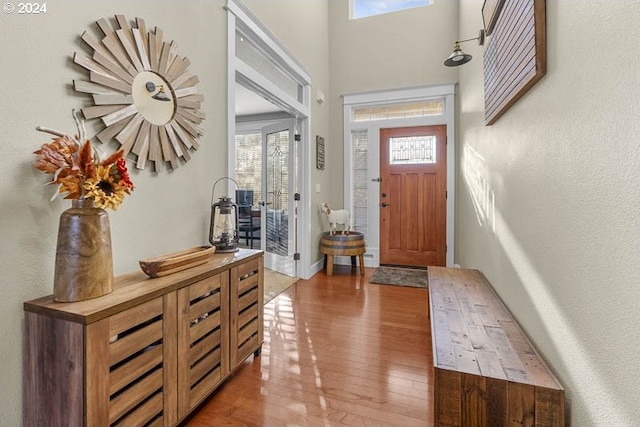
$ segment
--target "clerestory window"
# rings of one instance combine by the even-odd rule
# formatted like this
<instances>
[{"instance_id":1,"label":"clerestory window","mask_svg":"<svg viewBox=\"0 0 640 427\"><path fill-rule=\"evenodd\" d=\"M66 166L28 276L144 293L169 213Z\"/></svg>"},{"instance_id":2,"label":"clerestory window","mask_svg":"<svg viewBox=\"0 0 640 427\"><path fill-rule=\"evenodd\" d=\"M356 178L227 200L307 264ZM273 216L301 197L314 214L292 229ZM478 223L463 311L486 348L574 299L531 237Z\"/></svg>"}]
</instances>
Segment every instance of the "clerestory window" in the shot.
<instances>
[{"instance_id":1,"label":"clerestory window","mask_svg":"<svg viewBox=\"0 0 640 427\"><path fill-rule=\"evenodd\" d=\"M433 4L433 0L350 0L350 19L357 19L377 15L403 10L429 5Z\"/></svg>"}]
</instances>

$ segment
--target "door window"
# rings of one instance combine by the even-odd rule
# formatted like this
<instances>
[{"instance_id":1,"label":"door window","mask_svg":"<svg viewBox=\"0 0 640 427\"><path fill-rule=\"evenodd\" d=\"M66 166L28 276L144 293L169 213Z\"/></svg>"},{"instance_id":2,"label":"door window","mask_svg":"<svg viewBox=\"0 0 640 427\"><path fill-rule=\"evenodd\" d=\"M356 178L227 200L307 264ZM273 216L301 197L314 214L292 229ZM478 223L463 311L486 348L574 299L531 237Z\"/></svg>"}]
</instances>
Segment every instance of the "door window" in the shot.
<instances>
[{"instance_id":1,"label":"door window","mask_svg":"<svg viewBox=\"0 0 640 427\"><path fill-rule=\"evenodd\" d=\"M289 221L290 217L289 208L289 157L290 131L286 130L266 134L266 147L267 151L266 166L267 177L266 184L267 219L266 230L267 234L266 247L267 252L283 256L289 256L288 237Z\"/></svg>"},{"instance_id":2,"label":"door window","mask_svg":"<svg viewBox=\"0 0 640 427\"><path fill-rule=\"evenodd\" d=\"M428 135L430 136L415 136L395 137L389 138L389 161L391 165L410 164L431 164L436 163L436 136Z\"/></svg>"}]
</instances>

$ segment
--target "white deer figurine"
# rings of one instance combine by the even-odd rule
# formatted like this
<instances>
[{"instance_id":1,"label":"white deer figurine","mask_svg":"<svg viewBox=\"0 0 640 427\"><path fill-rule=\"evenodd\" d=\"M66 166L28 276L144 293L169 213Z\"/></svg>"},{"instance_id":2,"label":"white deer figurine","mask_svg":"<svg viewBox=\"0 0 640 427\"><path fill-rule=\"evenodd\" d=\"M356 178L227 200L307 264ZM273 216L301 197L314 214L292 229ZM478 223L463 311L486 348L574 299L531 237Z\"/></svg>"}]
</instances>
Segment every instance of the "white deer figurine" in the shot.
<instances>
[{"instance_id":1,"label":"white deer figurine","mask_svg":"<svg viewBox=\"0 0 640 427\"><path fill-rule=\"evenodd\" d=\"M331 209L327 202L323 202L321 205L321 212L327 215L331 230L329 234L334 235L336 232L337 225L343 225L343 229L342 234L349 234L350 230L350 215L349 211L344 209L338 210Z\"/></svg>"}]
</instances>

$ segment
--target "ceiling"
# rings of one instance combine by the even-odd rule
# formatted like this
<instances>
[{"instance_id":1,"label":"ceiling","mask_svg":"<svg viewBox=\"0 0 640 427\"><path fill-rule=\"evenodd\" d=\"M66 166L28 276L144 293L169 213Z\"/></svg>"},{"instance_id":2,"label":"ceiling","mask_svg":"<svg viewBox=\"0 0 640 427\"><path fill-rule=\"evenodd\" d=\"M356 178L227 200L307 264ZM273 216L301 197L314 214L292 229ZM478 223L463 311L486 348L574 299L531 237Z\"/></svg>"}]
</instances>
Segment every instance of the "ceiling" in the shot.
<instances>
[{"instance_id":1,"label":"ceiling","mask_svg":"<svg viewBox=\"0 0 640 427\"><path fill-rule=\"evenodd\" d=\"M236 116L240 116L262 114L282 111L281 109L274 104L252 91L239 84L236 84L235 93L236 98L235 103L235 112Z\"/></svg>"}]
</instances>

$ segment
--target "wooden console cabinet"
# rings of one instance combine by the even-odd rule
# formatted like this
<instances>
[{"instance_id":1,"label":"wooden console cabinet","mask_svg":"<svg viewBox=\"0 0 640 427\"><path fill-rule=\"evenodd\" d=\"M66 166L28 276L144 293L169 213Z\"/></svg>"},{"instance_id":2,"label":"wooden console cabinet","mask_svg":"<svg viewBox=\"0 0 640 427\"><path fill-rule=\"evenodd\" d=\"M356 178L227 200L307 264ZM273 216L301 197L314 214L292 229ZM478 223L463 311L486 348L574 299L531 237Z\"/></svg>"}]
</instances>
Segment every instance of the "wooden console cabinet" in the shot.
<instances>
[{"instance_id":1,"label":"wooden console cabinet","mask_svg":"<svg viewBox=\"0 0 640 427\"><path fill-rule=\"evenodd\" d=\"M49 296L24 303L23 394L23 425L90 426L140 425L159 426L174 426L182 420L232 373L236 367L252 353L259 355L263 339L263 252L242 249L237 253L215 255L207 263L163 277L149 278L141 272L116 277L114 293L95 299L71 303L57 303Z\"/></svg>"}]
</instances>

